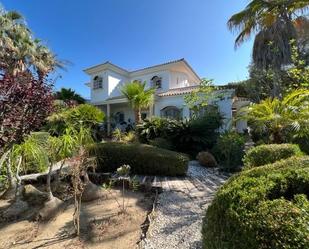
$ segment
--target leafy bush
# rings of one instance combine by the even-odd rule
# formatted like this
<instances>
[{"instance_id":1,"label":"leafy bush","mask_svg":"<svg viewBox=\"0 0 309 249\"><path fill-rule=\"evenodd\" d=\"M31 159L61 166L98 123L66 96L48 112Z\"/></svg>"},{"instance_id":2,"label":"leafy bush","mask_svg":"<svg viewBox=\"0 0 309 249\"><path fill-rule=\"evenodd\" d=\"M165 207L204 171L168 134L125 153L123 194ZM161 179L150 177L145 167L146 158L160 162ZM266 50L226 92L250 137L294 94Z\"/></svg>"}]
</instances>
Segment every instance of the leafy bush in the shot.
<instances>
[{"instance_id":1,"label":"leafy bush","mask_svg":"<svg viewBox=\"0 0 309 249\"><path fill-rule=\"evenodd\" d=\"M302 249L309 248L309 232L308 228L309 220L309 203L308 199L309 187L309 156L304 157L294 157L271 164L248 170L234 176L218 191L214 200L207 210L203 223L202 233L203 235L203 248L212 249L248 249L279 249L283 248L290 249Z\"/></svg>"},{"instance_id":2,"label":"leafy bush","mask_svg":"<svg viewBox=\"0 0 309 249\"><path fill-rule=\"evenodd\" d=\"M102 143L89 146L90 154L97 157L97 170L101 172L113 172L120 166L125 164L131 166L131 171L133 174L156 175L174 176L181 175L185 175L188 165L188 157L183 154L159 148L148 145L138 144L110 143Z\"/></svg>"},{"instance_id":3,"label":"leafy bush","mask_svg":"<svg viewBox=\"0 0 309 249\"><path fill-rule=\"evenodd\" d=\"M203 150L213 148L219 134L218 130L222 124L222 117L217 108L205 110L204 116L187 121L179 121L162 118L155 118L148 120L138 126L136 130L141 143L148 143L157 138L163 138L170 142L175 150L189 154L194 158L198 152Z\"/></svg>"},{"instance_id":4,"label":"leafy bush","mask_svg":"<svg viewBox=\"0 0 309 249\"><path fill-rule=\"evenodd\" d=\"M302 155L302 153L298 145L290 144L270 144L266 145L261 145L253 148L246 152L243 161L246 168L250 168L272 163L279 160L288 158L292 156L297 156Z\"/></svg>"},{"instance_id":5,"label":"leafy bush","mask_svg":"<svg viewBox=\"0 0 309 249\"><path fill-rule=\"evenodd\" d=\"M156 138L167 138L171 136L175 130L179 129L181 124L179 121L170 119L157 117L152 117L154 118L144 120L141 124L137 125L136 129L140 142L145 143L149 143L149 141L153 140Z\"/></svg>"},{"instance_id":6,"label":"leafy bush","mask_svg":"<svg viewBox=\"0 0 309 249\"><path fill-rule=\"evenodd\" d=\"M244 136L241 135L235 132L226 132L222 134L221 134L213 150L213 152L219 164L219 167L223 170L230 171L234 171L239 169L242 164L242 160L244 153L245 140Z\"/></svg>"},{"instance_id":7,"label":"leafy bush","mask_svg":"<svg viewBox=\"0 0 309 249\"><path fill-rule=\"evenodd\" d=\"M207 152L199 152L197 156L197 159L200 165L207 167L215 167L217 166L217 162L213 155L211 153Z\"/></svg>"},{"instance_id":8,"label":"leafy bush","mask_svg":"<svg viewBox=\"0 0 309 249\"><path fill-rule=\"evenodd\" d=\"M92 105L88 104L83 104L69 108L62 108L57 112L53 113L48 119L48 122L45 128L49 130L52 134L61 135L68 126L77 128L82 125L87 128L91 128L94 132L99 123L103 122L105 115L100 109Z\"/></svg>"},{"instance_id":9,"label":"leafy bush","mask_svg":"<svg viewBox=\"0 0 309 249\"><path fill-rule=\"evenodd\" d=\"M169 150L174 150L175 148L172 143L168 140L164 138L159 137L149 141L149 144L156 147Z\"/></svg>"}]
</instances>

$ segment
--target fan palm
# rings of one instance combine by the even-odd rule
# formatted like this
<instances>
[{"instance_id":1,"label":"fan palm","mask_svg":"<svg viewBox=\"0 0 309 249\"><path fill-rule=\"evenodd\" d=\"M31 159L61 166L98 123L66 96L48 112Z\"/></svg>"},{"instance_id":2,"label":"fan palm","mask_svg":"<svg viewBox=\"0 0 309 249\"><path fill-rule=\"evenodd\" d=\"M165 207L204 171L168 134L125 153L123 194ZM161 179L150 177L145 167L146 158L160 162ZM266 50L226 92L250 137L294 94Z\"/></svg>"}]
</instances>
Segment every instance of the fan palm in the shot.
<instances>
[{"instance_id":1,"label":"fan palm","mask_svg":"<svg viewBox=\"0 0 309 249\"><path fill-rule=\"evenodd\" d=\"M240 31L235 41L235 48L240 45L252 35L256 33L253 50L253 62L259 67L266 67L270 65L273 67L279 68L284 64L289 63L291 59L291 53L290 40L297 38L295 24L300 24L300 18L298 14L303 13L308 10L309 4L307 0L271 0L267 1L263 0L252 0L246 7L245 9L231 17L228 22L228 27L232 30Z\"/></svg>"},{"instance_id":2,"label":"fan palm","mask_svg":"<svg viewBox=\"0 0 309 249\"><path fill-rule=\"evenodd\" d=\"M302 136L309 134L309 90L300 89L292 92L287 95L281 100L277 98L269 98L264 100L257 104L254 104L250 106L245 108L242 117L247 119L251 123L260 130L263 131L267 130L271 135L272 140L276 143L280 143L284 142L284 132L288 131L295 135Z\"/></svg>"},{"instance_id":3,"label":"fan palm","mask_svg":"<svg viewBox=\"0 0 309 249\"><path fill-rule=\"evenodd\" d=\"M62 67L62 63L58 61L53 53L37 39L33 39L32 33L26 24L22 16L18 12L12 11L7 12L0 8L0 24L1 28L0 33L0 68L6 72L12 74L17 74L15 73L34 69L40 78L44 77L48 73L52 71L57 67Z\"/></svg>"},{"instance_id":4,"label":"fan palm","mask_svg":"<svg viewBox=\"0 0 309 249\"><path fill-rule=\"evenodd\" d=\"M146 82L142 83L138 81L133 81L122 86L120 90L123 94L128 100L135 113L135 119L136 123L140 123L141 121L141 110L148 107L152 104L153 100L153 96L155 92L155 88L146 89Z\"/></svg>"}]
</instances>

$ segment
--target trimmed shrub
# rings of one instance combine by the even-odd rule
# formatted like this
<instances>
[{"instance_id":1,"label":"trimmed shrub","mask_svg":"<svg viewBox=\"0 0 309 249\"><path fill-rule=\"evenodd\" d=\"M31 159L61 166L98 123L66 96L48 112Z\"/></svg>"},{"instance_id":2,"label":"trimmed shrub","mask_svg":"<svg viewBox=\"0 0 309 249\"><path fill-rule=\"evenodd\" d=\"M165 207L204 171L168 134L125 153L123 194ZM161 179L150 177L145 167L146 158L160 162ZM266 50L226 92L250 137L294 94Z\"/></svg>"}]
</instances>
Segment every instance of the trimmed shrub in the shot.
<instances>
[{"instance_id":1,"label":"trimmed shrub","mask_svg":"<svg viewBox=\"0 0 309 249\"><path fill-rule=\"evenodd\" d=\"M169 150L174 150L175 148L172 143L169 140L162 138L159 137L149 141L149 144L156 147Z\"/></svg>"},{"instance_id":2,"label":"trimmed shrub","mask_svg":"<svg viewBox=\"0 0 309 249\"><path fill-rule=\"evenodd\" d=\"M200 165L207 167L215 167L217 166L217 162L213 155L211 153L207 152L199 152L197 156L197 159Z\"/></svg>"},{"instance_id":3,"label":"trimmed shrub","mask_svg":"<svg viewBox=\"0 0 309 249\"><path fill-rule=\"evenodd\" d=\"M222 134L221 134L213 150L212 151L219 164L219 166L222 170L227 171L234 171L239 170L242 165L242 159L244 155L245 141L245 140L244 136L235 132L226 132Z\"/></svg>"},{"instance_id":4,"label":"trimmed shrub","mask_svg":"<svg viewBox=\"0 0 309 249\"><path fill-rule=\"evenodd\" d=\"M218 191L214 200L207 210L203 223L202 233L203 235L203 248L212 249L262 249L304 249L309 248L309 203L308 199L309 187L309 156L303 157L294 157L274 163L244 171L230 178L220 190Z\"/></svg>"},{"instance_id":5,"label":"trimmed shrub","mask_svg":"<svg viewBox=\"0 0 309 249\"><path fill-rule=\"evenodd\" d=\"M126 164L131 166L131 173L135 174L152 175L181 176L186 174L189 160L187 156L183 154L155 147L149 145L139 144L108 143L103 143L99 144L96 144L89 147L90 155L97 157L97 166L96 170L100 172L113 172L122 165Z\"/></svg>"},{"instance_id":6,"label":"trimmed shrub","mask_svg":"<svg viewBox=\"0 0 309 249\"><path fill-rule=\"evenodd\" d=\"M279 160L288 158L292 156L298 156L302 155L302 153L298 145L292 144L269 144L265 145L260 145L249 150L246 153L243 160L245 167L248 168L256 167L267 164L272 163Z\"/></svg>"}]
</instances>

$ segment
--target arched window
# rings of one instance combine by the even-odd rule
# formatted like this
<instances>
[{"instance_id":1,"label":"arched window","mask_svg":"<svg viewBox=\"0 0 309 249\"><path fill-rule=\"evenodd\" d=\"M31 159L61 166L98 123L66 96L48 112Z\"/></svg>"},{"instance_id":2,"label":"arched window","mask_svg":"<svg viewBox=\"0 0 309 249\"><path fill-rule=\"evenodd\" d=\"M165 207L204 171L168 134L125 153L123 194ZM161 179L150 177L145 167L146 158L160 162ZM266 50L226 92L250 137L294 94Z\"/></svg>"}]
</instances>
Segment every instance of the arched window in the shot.
<instances>
[{"instance_id":1,"label":"arched window","mask_svg":"<svg viewBox=\"0 0 309 249\"><path fill-rule=\"evenodd\" d=\"M168 106L164 108L161 111L161 117L167 118L174 119L178 120L182 118L182 113L180 109L174 106Z\"/></svg>"},{"instance_id":2,"label":"arched window","mask_svg":"<svg viewBox=\"0 0 309 249\"><path fill-rule=\"evenodd\" d=\"M157 88L161 88L162 86L162 78L157 76L155 76L151 78L151 82L153 87Z\"/></svg>"},{"instance_id":3,"label":"arched window","mask_svg":"<svg viewBox=\"0 0 309 249\"><path fill-rule=\"evenodd\" d=\"M95 76L93 79L93 89L98 89L103 88L103 78L99 76Z\"/></svg>"}]
</instances>

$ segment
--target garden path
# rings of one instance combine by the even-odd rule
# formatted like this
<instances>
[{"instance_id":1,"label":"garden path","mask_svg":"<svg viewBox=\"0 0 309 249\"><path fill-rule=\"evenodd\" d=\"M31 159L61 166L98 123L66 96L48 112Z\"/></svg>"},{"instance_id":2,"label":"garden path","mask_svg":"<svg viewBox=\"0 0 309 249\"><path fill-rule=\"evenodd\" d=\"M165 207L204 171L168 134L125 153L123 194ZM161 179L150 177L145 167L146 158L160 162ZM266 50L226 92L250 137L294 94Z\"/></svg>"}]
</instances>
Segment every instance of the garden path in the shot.
<instances>
[{"instance_id":1,"label":"garden path","mask_svg":"<svg viewBox=\"0 0 309 249\"><path fill-rule=\"evenodd\" d=\"M139 177L140 182L147 182L152 184L152 186L162 188L163 192L159 195L156 208L151 217L152 217L147 235L140 245L140 248L147 249L171 249L175 248L180 249L197 249L202 248L202 237L201 233L202 221L205 211L212 200L219 187L228 179L229 175L220 173L217 169L210 169L202 167L195 161L191 161L189 164L188 172L186 177Z\"/></svg>"}]
</instances>

